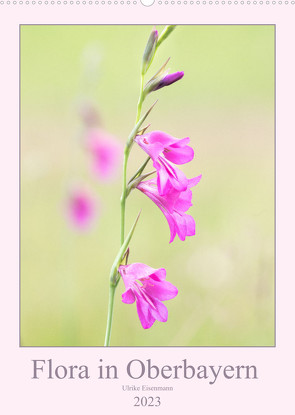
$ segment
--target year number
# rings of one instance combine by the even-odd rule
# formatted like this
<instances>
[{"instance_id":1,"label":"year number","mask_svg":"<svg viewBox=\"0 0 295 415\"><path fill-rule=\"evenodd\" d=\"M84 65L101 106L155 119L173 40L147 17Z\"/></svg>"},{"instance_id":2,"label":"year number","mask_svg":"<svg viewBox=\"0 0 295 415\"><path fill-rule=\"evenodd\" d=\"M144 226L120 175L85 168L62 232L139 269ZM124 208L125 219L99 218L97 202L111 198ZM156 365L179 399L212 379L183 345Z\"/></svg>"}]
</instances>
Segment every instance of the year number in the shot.
<instances>
[{"instance_id":1,"label":"year number","mask_svg":"<svg viewBox=\"0 0 295 415\"><path fill-rule=\"evenodd\" d=\"M148 397L142 396L144 397L135 396L134 399L135 401L134 406L141 407L139 406L146 407L146 406L153 407L151 406L157 407L161 405L160 397L159 396L153 397Z\"/></svg>"}]
</instances>

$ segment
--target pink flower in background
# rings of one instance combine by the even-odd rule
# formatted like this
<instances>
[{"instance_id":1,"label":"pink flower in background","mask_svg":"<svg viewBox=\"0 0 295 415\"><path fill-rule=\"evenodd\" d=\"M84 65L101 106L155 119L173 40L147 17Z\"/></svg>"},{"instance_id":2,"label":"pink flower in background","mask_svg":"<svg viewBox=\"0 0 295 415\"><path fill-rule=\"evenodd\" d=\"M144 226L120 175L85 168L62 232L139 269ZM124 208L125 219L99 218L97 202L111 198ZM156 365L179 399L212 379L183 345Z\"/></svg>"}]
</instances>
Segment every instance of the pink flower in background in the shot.
<instances>
[{"instance_id":1,"label":"pink flower in background","mask_svg":"<svg viewBox=\"0 0 295 415\"><path fill-rule=\"evenodd\" d=\"M165 195L173 188L178 191L183 191L187 189L188 185L188 180L183 172L171 164L171 162L175 164L184 164L190 162L194 156L194 151L188 144L190 140L189 137L178 139L160 131L154 131L147 134L136 136L134 139L141 148L150 156L154 163L153 164L157 171L157 182L158 190L160 195Z\"/></svg>"},{"instance_id":2,"label":"pink flower in background","mask_svg":"<svg viewBox=\"0 0 295 415\"><path fill-rule=\"evenodd\" d=\"M118 268L125 285L126 290L122 295L122 301L127 304L131 304L136 301L138 315L143 328L145 329L149 328L154 324L155 320L166 322L168 317L168 311L166 307L162 302L173 298L177 295L178 291L176 287L169 282L165 281L166 277L166 271L164 268L154 269L142 263L135 263L128 265L122 265Z\"/></svg>"},{"instance_id":3,"label":"pink flower in background","mask_svg":"<svg viewBox=\"0 0 295 415\"><path fill-rule=\"evenodd\" d=\"M101 129L97 128L98 129L90 129L87 134L87 147L90 151L92 155L93 159L93 167L95 172L101 180L107 180L112 179L116 175L119 164L122 151L122 147L118 140Z\"/></svg>"},{"instance_id":4,"label":"pink flower in background","mask_svg":"<svg viewBox=\"0 0 295 415\"><path fill-rule=\"evenodd\" d=\"M183 242L186 237L195 235L195 222L193 217L185 213L192 205L192 193L190 188L196 185L200 180L202 176L201 175L192 179L188 179L188 185L186 190L182 191L178 191L172 188L169 193L163 195L159 195L156 179L152 179L147 181L141 182L136 187L145 194L161 209L167 220L170 230L171 235L170 240L170 244L174 240L176 233Z\"/></svg>"},{"instance_id":5,"label":"pink flower in background","mask_svg":"<svg viewBox=\"0 0 295 415\"><path fill-rule=\"evenodd\" d=\"M81 188L77 188L72 191L69 196L67 204L67 212L70 223L75 227L81 230L85 230L89 228L93 223L95 219L96 215L96 204L93 197L91 196L89 192Z\"/></svg>"}]
</instances>

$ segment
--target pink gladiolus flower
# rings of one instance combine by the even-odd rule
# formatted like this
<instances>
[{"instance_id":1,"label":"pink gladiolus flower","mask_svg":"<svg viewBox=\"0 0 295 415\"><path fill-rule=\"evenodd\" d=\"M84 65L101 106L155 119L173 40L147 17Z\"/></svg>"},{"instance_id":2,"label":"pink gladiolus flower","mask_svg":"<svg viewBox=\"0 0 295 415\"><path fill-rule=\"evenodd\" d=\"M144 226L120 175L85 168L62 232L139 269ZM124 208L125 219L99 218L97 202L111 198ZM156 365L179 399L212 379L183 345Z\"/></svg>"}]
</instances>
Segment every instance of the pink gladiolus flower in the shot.
<instances>
[{"instance_id":1,"label":"pink gladiolus flower","mask_svg":"<svg viewBox=\"0 0 295 415\"><path fill-rule=\"evenodd\" d=\"M89 228L95 218L96 214L96 208L94 200L89 193L82 189L75 189L70 195L68 200L67 211L68 217L71 223L77 228L81 230L85 230Z\"/></svg>"},{"instance_id":2,"label":"pink gladiolus flower","mask_svg":"<svg viewBox=\"0 0 295 415\"><path fill-rule=\"evenodd\" d=\"M156 179L153 179L139 183L137 188L145 194L161 209L167 220L171 232L170 244L174 239L177 233L181 241L184 241L186 237L195 235L195 222L193 217L185 213L192 205L191 201L192 199L192 193L190 188L196 185L200 180L202 176L201 175L188 181L188 185L187 189L181 192L173 189L168 193L164 195L159 194L157 186Z\"/></svg>"},{"instance_id":3,"label":"pink gladiolus flower","mask_svg":"<svg viewBox=\"0 0 295 415\"><path fill-rule=\"evenodd\" d=\"M154 131L143 135L136 136L134 139L141 148L150 156L157 171L157 180L158 190L160 195L165 195L173 188L179 191L183 191L187 189L188 185L188 180L182 171L172 165L170 162L177 164L184 164L190 162L194 156L194 151L188 144L190 140L189 137L178 139L160 131Z\"/></svg>"},{"instance_id":4,"label":"pink gladiolus flower","mask_svg":"<svg viewBox=\"0 0 295 415\"><path fill-rule=\"evenodd\" d=\"M122 265L118 268L125 285L126 290L122 295L122 301L127 304L131 304L136 301L138 315L143 328L145 329L149 328L154 324L155 320L162 322L166 322L168 317L168 311L166 307L162 302L173 298L177 295L178 291L176 287L169 282L165 281L166 277L166 271L164 268L154 269L142 263L135 263L128 265Z\"/></svg>"},{"instance_id":5,"label":"pink gladiolus flower","mask_svg":"<svg viewBox=\"0 0 295 415\"><path fill-rule=\"evenodd\" d=\"M107 180L112 179L117 171L119 165L121 150L121 144L114 137L109 135L100 129L90 129L87 138L87 145L91 152L93 157L94 163L94 170L99 177L103 180Z\"/></svg>"}]
</instances>

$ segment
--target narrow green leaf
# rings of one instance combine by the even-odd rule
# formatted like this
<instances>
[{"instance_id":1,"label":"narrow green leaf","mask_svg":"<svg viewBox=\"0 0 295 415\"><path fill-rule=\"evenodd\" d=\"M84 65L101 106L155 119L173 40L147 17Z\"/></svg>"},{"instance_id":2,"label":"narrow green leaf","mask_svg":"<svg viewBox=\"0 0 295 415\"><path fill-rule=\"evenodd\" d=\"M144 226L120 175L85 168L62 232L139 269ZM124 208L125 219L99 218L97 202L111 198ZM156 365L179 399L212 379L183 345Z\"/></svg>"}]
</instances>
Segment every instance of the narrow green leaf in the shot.
<instances>
[{"instance_id":1,"label":"narrow green leaf","mask_svg":"<svg viewBox=\"0 0 295 415\"><path fill-rule=\"evenodd\" d=\"M130 148L132 144L133 140L137 134L138 131L141 126L152 110L158 101L159 100L156 100L149 109L142 117L135 126L131 132L128 138L127 144L127 148Z\"/></svg>"},{"instance_id":2,"label":"narrow green leaf","mask_svg":"<svg viewBox=\"0 0 295 415\"><path fill-rule=\"evenodd\" d=\"M141 212L141 209L132 227L119 251L112 266L110 276L111 283L115 284L116 282L116 277L118 270L118 268L122 260L127 249L134 232L136 226L140 216Z\"/></svg>"}]
</instances>

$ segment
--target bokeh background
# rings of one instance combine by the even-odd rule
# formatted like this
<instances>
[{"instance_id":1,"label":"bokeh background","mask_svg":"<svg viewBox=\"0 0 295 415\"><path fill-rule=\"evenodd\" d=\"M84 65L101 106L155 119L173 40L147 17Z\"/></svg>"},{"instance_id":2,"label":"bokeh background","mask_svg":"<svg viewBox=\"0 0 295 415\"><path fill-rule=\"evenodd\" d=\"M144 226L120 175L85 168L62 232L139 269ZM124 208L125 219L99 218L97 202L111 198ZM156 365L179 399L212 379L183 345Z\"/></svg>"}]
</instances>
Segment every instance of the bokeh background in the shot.
<instances>
[{"instance_id":1,"label":"bokeh background","mask_svg":"<svg viewBox=\"0 0 295 415\"><path fill-rule=\"evenodd\" d=\"M160 129L180 138L189 136L197 157L182 169L190 177L203 174L202 180L193 192L194 205L189 212L196 218L197 234L181 242L178 238L170 245L168 224L159 209L141 192L133 192L127 202L127 230L131 225L139 209L144 208L131 245L130 262L143 262L155 268L166 267L168 280L178 287L179 295L166 303L169 311L168 323L156 322L150 330L142 329L134 305L122 304L121 297L124 287L121 280L116 293L112 339L112 346L274 346L274 35L274 25L202 25L197 26L179 26L161 46L149 72L152 76L170 55L170 71L184 70L186 76L178 83L151 94L144 105L143 111L158 97L159 101L149 118L153 129ZM90 159L83 143L84 129L79 110L84 103L90 103L99 111L102 127L124 143L134 123L140 80L139 76L142 53L152 26L86 26L21 25L21 345L26 346L103 346L107 313L109 271L119 246L119 201L121 189L120 168L116 180L105 182L93 175ZM65 212L68 190L75 183L85 183L95 196L98 208L97 222L86 233L69 226ZM145 159L145 154L134 146L130 159L129 176Z\"/></svg>"}]
</instances>

